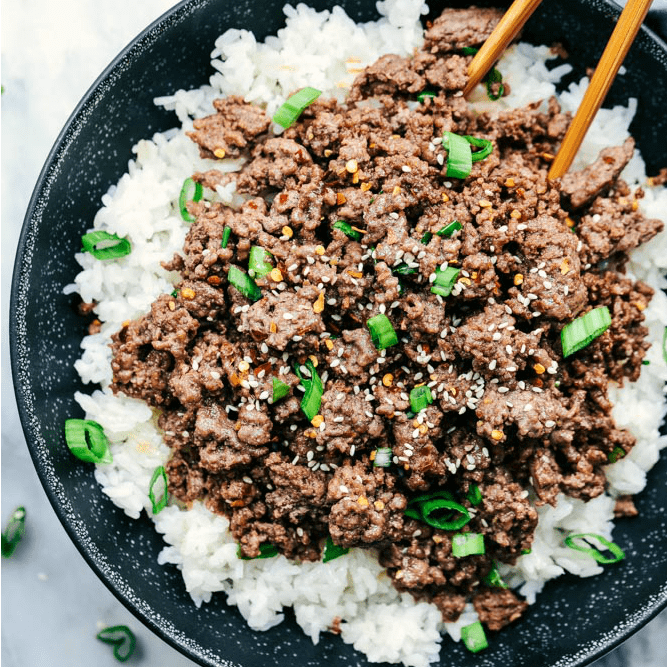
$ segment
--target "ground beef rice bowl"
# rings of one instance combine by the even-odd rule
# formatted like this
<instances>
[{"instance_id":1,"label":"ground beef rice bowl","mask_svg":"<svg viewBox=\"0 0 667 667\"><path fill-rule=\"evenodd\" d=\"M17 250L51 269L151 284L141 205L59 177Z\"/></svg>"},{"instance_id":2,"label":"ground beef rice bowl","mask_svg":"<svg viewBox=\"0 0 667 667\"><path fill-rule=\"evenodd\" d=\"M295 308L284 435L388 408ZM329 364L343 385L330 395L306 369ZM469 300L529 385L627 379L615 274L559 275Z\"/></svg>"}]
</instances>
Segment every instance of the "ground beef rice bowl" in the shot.
<instances>
[{"instance_id":1,"label":"ground beef rice bowl","mask_svg":"<svg viewBox=\"0 0 667 667\"><path fill-rule=\"evenodd\" d=\"M636 515L633 500L665 439L657 433L664 411L666 297L661 291L667 242L658 212L665 207L664 171L648 180L627 130L634 109L603 110L571 174L552 182L546 176L585 81L556 97L554 85L569 66L546 67L558 50L515 44L497 66L500 74L465 101L466 66L502 14L492 9L449 10L422 31L419 2L397 0L382 5L383 19L362 29L341 13L286 7L286 30L261 46L246 31L228 31L217 41L211 86L156 100L177 113L183 127L138 143L129 171L105 197L93 229L127 239L132 252L116 259L98 259L90 251L76 256L83 269L69 290L81 294L83 312L92 319L77 369L84 381L102 385L90 395L76 394L87 418L103 426L113 461L97 464L96 477L111 499L134 519L145 509L168 544L159 560L179 567L196 605L222 590L256 630L280 623L284 606L293 606L297 621L316 643L321 631L334 631L373 660L420 666L437 659L442 631L478 650L480 625L493 632L518 619L547 581L565 572L596 575L609 552L614 517ZM287 95L308 85L322 91L286 130L271 120ZM462 140L473 160L469 174L457 174L450 155ZM579 338L562 334L583 319L600 318ZM297 53L304 34L317 36L310 61ZM157 503L161 480L168 480L169 503ZM339 34L350 42L324 59ZM281 62L268 75L260 65Z\"/></svg>"}]
</instances>

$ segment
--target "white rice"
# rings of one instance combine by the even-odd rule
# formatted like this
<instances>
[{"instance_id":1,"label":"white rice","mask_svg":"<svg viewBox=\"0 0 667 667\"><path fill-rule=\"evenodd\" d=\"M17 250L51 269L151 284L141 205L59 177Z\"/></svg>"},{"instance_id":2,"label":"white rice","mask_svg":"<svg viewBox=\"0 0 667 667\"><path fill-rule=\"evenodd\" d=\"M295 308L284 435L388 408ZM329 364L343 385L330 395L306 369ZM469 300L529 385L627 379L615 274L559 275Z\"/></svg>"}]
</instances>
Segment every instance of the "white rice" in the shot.
<instances>
[{"instance_id":1,"label":"white rice","mask_svg":"<svg viewBox=\"0 0 667 667\"><path fill-rule=\"evenodd\" d=\"M197 148L183 133L192 126L192 119L212 113L211 100L223 95L238 94L272 112L293 91L308 84L342 100L357 71L388 51L408 56L423 38L419 17L427 8L420 0L388 0L378 3L380 20L358 26L339 8L319 13L303 5L285 7L286 27L262 44L249 31L229 30L217 40L212 56L215 73L203 88L156 99L156 103L175 111L183 127L137 143L126 174L105 194L93 227L130 239L133 253L113 262L99 262L86 253L75 256L83 269L66 291L79 293L85 302L97 301L96 316L102 323L101 333L85 337L76 368L84 382L102 386L91 395L75 394L87 417L100 423L110 439L113 463L96 468L96 477L104 492L133 519L143 511L152 516L148 487L153 470L166 462L170 453L156 426L157 414L141 401L111 394L110 337L126 321L144 314L158 295L171 291L179 276L161 269L160 262L181 250L187 230L176 203L184 178L212 167L238 170L240 161L202 161ZM222 590L255 630L265 630L283 621L283 608L293 606L297 621L314 643L339 619L342 638L375 662L403 663L412 667L423 667L438 659L442 632L459 642L461 628L477 619L470 604L457 623L442 623L438 608L396 591L373 551L354 549L345 557L330 562L294 564L282 556L256 561L240 561L226 521L197 502L187 511L173 504L152 518L168 546L159 554L159 562L178 565L188 591L197 607ZM634 432L638 443L628 456L607 468L609 492L587 503L561 496L556 507L541 507L532 552L521 557L515 567L502 566L503 577L532 603L545 582L565 572L591 577L602 569L591 557L564 547L564 532L593 532L612 538L614 497L643 490L648 472L667 440L658 430L665 414L664 390L667 373L660 346L667 319L667 297L659 290L666 286L667 231L650 242L632 253L627 273L652 285L658 291L644 314L653 344L638 382L610 388L617 424ZM511 87L511 95L491 105L482 94L472 99L479 108L518 106L555 94L555 84L569 69L568 64L549 71L544 63L553 57L548 48L519 44L509 49L498 66ZM579 168L593 161L602 147L623 143L637 103L632 99L627 106L599 112L573 167ZM647 187L643 161L636 155L623 173L626 180L647 190L640 206L649 217L666 217L667 190ZM587 83L584 79L559 97L565 110L575 111ZM233 185L218 189L211 199L234 205L238 202Z\"/></svg>"}]
</instances>

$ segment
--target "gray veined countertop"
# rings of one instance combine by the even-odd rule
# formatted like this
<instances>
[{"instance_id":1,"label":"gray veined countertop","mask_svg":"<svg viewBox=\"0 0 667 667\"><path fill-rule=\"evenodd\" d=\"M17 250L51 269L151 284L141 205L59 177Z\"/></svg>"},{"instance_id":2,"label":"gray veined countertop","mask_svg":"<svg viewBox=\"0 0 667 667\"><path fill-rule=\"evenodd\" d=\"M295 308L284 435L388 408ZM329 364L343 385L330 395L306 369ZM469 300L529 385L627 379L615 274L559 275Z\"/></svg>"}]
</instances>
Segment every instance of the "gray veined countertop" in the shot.
<instances>
[{"instance_id":1,"label":"gray veined countertop","mask_svg":"<svg viewBox=\"0 0 667 667\"><path fill-rule=\"evenodd\" d=\"M7 318L13 261L23 217L37 177L57 134L84 93L110 61L141 30L175 3L170 0L2 0L2 277L2 525L16 505L25 505L28 515L26 536L13 558L2 563L2 667L116 667L110 647L96 640L95 635L103 625L128 624L139 638L137 652L128 664L191 667L193 663L143 627L113 596L90 569L64 531L50 505L35 472L21 430L13 392L9 360ZM619 648L596 663L594 667L663 667L667 662L664 653L664 639L667 635L667 610ZM654 8L667 9L667 0L654 0Z\"/></svg>"}]
</instances>

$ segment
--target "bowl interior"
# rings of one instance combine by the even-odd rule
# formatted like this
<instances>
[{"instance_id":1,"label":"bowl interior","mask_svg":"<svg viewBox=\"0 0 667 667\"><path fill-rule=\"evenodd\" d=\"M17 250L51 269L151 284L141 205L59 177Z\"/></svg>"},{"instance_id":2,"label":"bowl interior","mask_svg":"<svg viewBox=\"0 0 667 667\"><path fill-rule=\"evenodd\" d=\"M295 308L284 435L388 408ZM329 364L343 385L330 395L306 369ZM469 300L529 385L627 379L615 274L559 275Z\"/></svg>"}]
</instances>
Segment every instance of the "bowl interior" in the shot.
<instances>
[{"instance_id":1,"label":"bowl interior","mask_svg":"<svg viewBox=\"0 0 667 667\"><path fill-rule=\"evenodd\" d=\"M73 398L74 390L92 391L82 386L73 368L86 327L77 313L74 298L61 292L79 270L73 258L107 188L126 170L134 142L177 124L174 116L152 105L153 97L204 84L211 73L209 56L215 38L230 26L253 29L260 40L283 25L282 0L190 0L177 6L140 36L113 62L80 104L57 141L38 182L26 217L16 259L10 318L12 362L18 405L28 445L45 489L61 521L85 558L109 588L154 631L202 665L239 664L247 667L292 661L313 667L334 662L341 667L368 664L361 655L329 634L316 647L303 635L288 612L287 622L263 634L250 631L236 608L227 608L222 595L198 609L191 603L176 567L160 567L155 559L164 544L147 519L132 522L103 495L94 480L92 467L73 460L63 441L64 419L82 415ZM614 537L627 548L628 559L621 565L607 568L602 576L584 580L564 577L549 585L522 621L492 636L488 651L474 655L446 640L440 663L479 667L586 664L620 642L667 604L667 534L664 523L667 488L667 459L664 455L649 476L648 489L636 499L642 519L619 522ZM667 122L667 50L648 32L642 30L625 63L628 74L615 82L607 105L639 98L639 110L632 129L652 174L665 165ZM606 1L546 0L525 28L524 39L536 43L562 42L576 70L570 80L581 78L587 67L594 66L613 27L617 9ZM342 0L338 3L356 20L376 19L375 0ZM444 4L469 4L433 2L431 15L437 15ZM332 3L313 0L309 4L321 10Z\"/></svg>"}]
</instances>

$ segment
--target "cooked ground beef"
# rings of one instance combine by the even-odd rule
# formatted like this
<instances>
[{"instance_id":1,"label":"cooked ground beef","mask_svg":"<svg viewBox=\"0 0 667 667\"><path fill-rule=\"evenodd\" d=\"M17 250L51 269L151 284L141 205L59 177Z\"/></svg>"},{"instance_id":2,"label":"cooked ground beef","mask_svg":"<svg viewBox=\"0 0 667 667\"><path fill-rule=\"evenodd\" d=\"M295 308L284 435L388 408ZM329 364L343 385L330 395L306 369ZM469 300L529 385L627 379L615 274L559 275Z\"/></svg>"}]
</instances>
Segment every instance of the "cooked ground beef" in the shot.
<instances>
[{"instance_id":1,"label":"cooked ground beef","mask_svg":"<svg viewBox=\"0 0 667 667\"><path fill-rule=\"evenodd\" d=\"M608 458L630 452L634 438L613 423L607 381L636 380L647 347L643 313L652 289L621 274L627 251L658 233L662 223L644 218L635 205L642 192L632 192L618 176L634 150L632 142L604 151L592 166L551 183L546 171L569 122L554 100L513 111L473 114L462 97L469 59L461 48L482 44L500 16L498 10L449 10L427 30L425 46L410 59L387 55L358 75L346 105L323 99L311 104L292 127L275 137L265 112L235 96L215 102L216 114L198 121L190 135L205 157L245 157L241 171L232 175L213 170L193 177L209 189L233 179L246 200L238 210L212 200L189 204L195 218L182 251L167 266L183 275L175 295L162 295L142 319L128 323L113 337L113 389L145 400L162 411L159 423L173 452L167 467L170 491L185 504L202 498L210 509L227 516L245 557L258 557L261 544L271 543L290 558L319 559L326 536L342 547L375 547L398 588L438 604L445 620L454 621L470 599L488 628L497 629L519 617L526 606L513 592L483 585L495 562L513 563L531 544L538 516L533 504L554 503L559 492L587 500L603 492ZM448 178L441 138L445 130L491 140L494 151L464 179ZM564 360L559 336L564 324L602 304L613 314L610 328L581 351ZM416 497L444 491L468 512L471 520L458 531L429 525L407 512ZM262 294L256 301L245 296L227 279L231 266L246 270L253 245L269 251L273 271L255 281ZM379 351L372 341L367 320L383 313L397 334L398 343ZM455 532L482 534L486 553L459 558L452 553ZM323 385L317 413L310 424L301 408L302 393L315 372ZM431 292L435 272L448 266L461 270L449 297ZM417 414L410 413L410 392L420 384L429 387L433 401ZM391 447L389 467L373 466L379 447ZM631 498L618 499L617 514L634 514ZM275 382L287 385L287 396L272 400ZM455 220L462 227L446 237L436 233ZM428 86L436 95L417 104L414 97ZM220 247L225 229L232 230L227 247Z\"/></svg>"}]
</instances>

